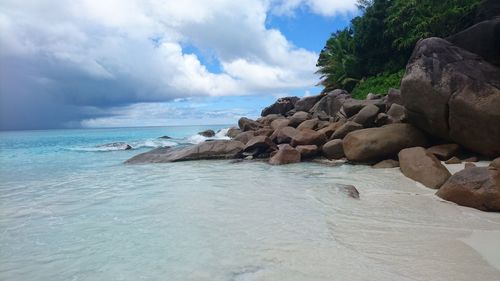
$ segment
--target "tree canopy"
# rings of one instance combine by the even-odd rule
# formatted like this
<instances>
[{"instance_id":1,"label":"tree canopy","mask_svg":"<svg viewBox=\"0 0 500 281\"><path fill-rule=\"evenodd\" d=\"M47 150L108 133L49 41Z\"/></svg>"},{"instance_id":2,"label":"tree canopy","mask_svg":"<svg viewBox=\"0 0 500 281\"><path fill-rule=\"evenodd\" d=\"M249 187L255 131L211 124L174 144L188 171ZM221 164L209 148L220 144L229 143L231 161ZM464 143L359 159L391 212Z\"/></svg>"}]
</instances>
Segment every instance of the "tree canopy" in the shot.
<instances>
[{"instance_id":1,"label":"tree canopy","mask_svg":"<svg viewBox=\"0 0 500 281\"><path fill-rule=\"evenodd\" d=\"M386 75L391 77L391 81L396 81L393 74L398 73L404 68L416 42L421 39L434 36L445 37L464 29L473 24L476 7L481 0L358 0L358 6L363 14L352 20L350 26L344 29L333 33L322 50L317 61L318 71L321 76L320 84L324 86L324 93L336 88L341 88L351 91L365 81L375 77L379 80Z\"/></svg>"}]
</instances>

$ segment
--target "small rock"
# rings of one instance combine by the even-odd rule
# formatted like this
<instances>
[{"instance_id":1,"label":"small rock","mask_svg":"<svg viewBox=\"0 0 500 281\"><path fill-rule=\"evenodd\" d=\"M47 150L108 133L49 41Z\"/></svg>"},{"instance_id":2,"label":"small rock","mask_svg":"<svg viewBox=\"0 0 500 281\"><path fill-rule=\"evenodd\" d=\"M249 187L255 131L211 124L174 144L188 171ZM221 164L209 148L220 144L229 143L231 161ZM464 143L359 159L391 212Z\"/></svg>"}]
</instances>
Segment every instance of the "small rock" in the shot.
<instances>
[{"instance_id":1,"label":"small rock","mask_svg":"<svg viewBox=\"0 0 500 281\"><path fill-rule=\"evenodd\" d=\"M475 167L477 166L473 163L471 162L467 162L464 164L464 168L470 168Z\"/></svg>"},{"instance_id":2,"label":"small rock","mask_svg":"<svg viewBox=\"0 0 500 281\"><path fill-rule=\"evenodd\" d=\"M240 129L233 127L229 129L226 135L230 138L234 138L242 132Z\"/></svg>"},{"instance_id":3,"label":"small rock","mask_svg":"<svg viewBox=\"0 0 500 281\"><path fill-rule=\"evenodd\" d=\"M392 159L389 159L381 161L376 164L372 166L372 168L379 169L392 168L399 167L399 161L397 161Z\"/></svg>"},{"instance_id":4,"label":"small rock","mask_svg":"<svg viewBox=\"0 0 500 281\"><path fill-rule=\"evenodd\" d=\"M470 157L463 160L463 162L477 162L479 161L478 157L472 156L474 157Z\"/></svg>"},{"instance_id":5,"label":"small rock","mask_svg":"<svg viewBox=\"0 0 500 281\"><path fill-rule=\"evenodd\" d=\"M453 156L457 154L460 148L459 145L455 144L441 144L443 145L439 145L433 146L427 149L427 151L433 154L439 159L443 161L449 159Z\"/></svg>"},{"instance_id":6,"label":"small rock","mask_svg":"<svg viewBox=\"0 0 500 281\"><path fill-rule=\"evenodd\" d=\"M378 107L374 105L367 105L359 111L357 115L354 117L353 121L358 124L362 125L364 127L371 127L375 120L379 111L379 107Z\"/></svg>"},{"instance_id":7,"label":"small rock","mask_svg":"<svg viewBox=\"0 0 500 281\"><path fill-rule=\"evenodd\" d=\"M341 139L334 139L324 144L322 148L322 151L326 158L331 159L340 159L344 157L345 157L342 141Z\"/></svg>"},{"instance_id":8,"label":"small rock","mask_svg":"<svg viewBox=\"0 0 500 281\"><path fill-rule=\"evenodd\" d=\"M390 123L401 123L406 121L407 117L406 110L404 106L395 103L393 104L392 104L390 108L387 112L388 117L389 115Z\"/></svg>"},{"instance_id":9,"label":"small rock","mask_svg":"<svg viewBox=\"0 0 500 281\"><path fill-rule=\"evenodd\" d=\"M164 135L166 136L160 136L159 139L171 139L171 137Z\"/></svg>"},{"instance_id":10,"label":"small rock","mask_svg":"<svg viewBox=\"0 0 500 281\"><path fill-rule=\"evenodd\" d=\"M437 189L446 182L446 181L451 175L445 166L432 154L428 152L422 147L414 147L401 150L398 155L399 156L400 168L403 174L407 177L419 182L428 187Z\"/></svg>"},{"instance_id":11,"label":"small rock","mask_svg":"<svg viewBox=\"0 0 500 281\"><path fill-rule=\"evenodd\" d=\"M208 130L202 131L198 133L200 135L206 137L211 137L215 136L215 132L213 130L209 129Z\"/></svg>"},{"instance_id":12,"label":"small rock","mask_svg":"<svg viewBox=\"0 0 500 281\"><path fill-rule=\"evenodd\" d=\"M363 129L363 126L355 122L351 121L348 121L340 127L332 134L331 139L342 139L348 134L355 131Z\"/></svg>"},{"instance_id":13,"label":"small rock","mask_svg":"<svg viewBox=\"0 0 500 281\"><path fill-rule=\"evenodd\" d=\"M299 111L292 115L289 120L290 120L289 126L294 127L296 127L303 122L309 119L310 117L309 113L303 111Z\"/></svg>"},{"instance_id":14,"label":"small rock","mask_svg":"<svg viewBox=\"0 0 500 281\"><path fill-rule=\"evenodd\" d=\"M451 158L445 161L445 164L460 164L462 161L458 158L454 156L454 157Z\"/></svg>"},{"instance_id":15,"label":"small rock","mask_svg":"<svg viewBox=\"0 0 500 281\"><path fill-rule=\"evenodd\" d=\"M327 141L325 135L316 131L308 129L304 129L302 130L296 130L296 132L291 138L291 142L289 143L293 146L304 145L314 144L319 146L322 145Z\"/></svg>"},{"instance_id":16,"label":"small rock","mask_svg":"<svg viewBox=\"0 0 500 281\"><path fill-rule=\"evenodd\" d=\"M313 157L317 155L318 151L318 146L316 145L299 145L294 148L299 151L302 159L307 158Z\"/></svg>"},{"instance_id":17,"label":"small rock","mask_svg":"<svg viewBox=\"0 0 500 281\"><path fill-rule=\"evenodd\" d=\"M307 120L301 123L297 128L298 130L307 129L314 130L318 126L319 120L320 119L315 118L313 119Z\"/></svg>"},{"instance_id":18,"label":"small rock","mask_svg":"<svg viewBox=\"0 0 500 281\"><path fill-rule=\"evenodd\" d=\"M337 186L339 191L343 192L344 193L348 196L355 199L359 199L360 196L358 191L355 186L351 185L346 185L338 184Z\"/></svg>"},{"instance_id":19,"label":"small rock","mask_svg":"<svg viewBox=\"0 0 500 281\"><path fill-rule=\"evenodd\" d=\"M272 121L270 125L273 130L276 130L285 127L289 126L290 122L290 120L285 118L279 118L281 119L277 119L273 121Z\"/></svg>"}]
</instances>

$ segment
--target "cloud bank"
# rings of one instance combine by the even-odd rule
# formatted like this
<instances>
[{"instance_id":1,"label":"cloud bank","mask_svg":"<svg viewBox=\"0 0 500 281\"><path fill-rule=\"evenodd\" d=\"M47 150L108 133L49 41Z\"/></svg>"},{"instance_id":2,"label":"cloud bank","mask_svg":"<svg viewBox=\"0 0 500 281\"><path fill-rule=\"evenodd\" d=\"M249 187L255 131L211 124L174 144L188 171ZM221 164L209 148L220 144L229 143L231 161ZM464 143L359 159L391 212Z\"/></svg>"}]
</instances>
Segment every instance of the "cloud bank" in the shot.
<instances>
[{"instance_id":1,"label":"cloud bank","mask_svg":"<svg viewBox=\"0 0 500 281\"><path fill-rule=\"evenodd\" d=\"M317 53L293 45L279 30L265 27L268 13L288 16L301 7L325 17L355 11L355 1L306 0L275 1L255 0L241 1L223 0L145 1L123 0L82 0L68 1L46 0L31 1L3 0L0 4L0 129L31 128L43 128L97 124L123 116L141 118L138 109L145 104L159 104L186 97L213 97L285 93L301 88L312 86L318 80L314 74ZM164 116L175 116L175 110L164 110Z\"/></svg>"}]
</instances>

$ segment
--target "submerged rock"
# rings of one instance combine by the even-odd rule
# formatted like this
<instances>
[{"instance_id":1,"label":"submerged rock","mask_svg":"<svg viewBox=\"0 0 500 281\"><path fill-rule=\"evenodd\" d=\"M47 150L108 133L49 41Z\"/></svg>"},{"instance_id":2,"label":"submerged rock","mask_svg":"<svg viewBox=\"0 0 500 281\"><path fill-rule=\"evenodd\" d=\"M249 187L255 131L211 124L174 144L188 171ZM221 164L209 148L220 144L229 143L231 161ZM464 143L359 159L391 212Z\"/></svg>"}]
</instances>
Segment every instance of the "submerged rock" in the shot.
<instances>
[{"instance_id":1,"label":"submerged rock","mask_svg":"<svg viewBox=\"0 0 500 281\"><path fill-rule=\"evenodd\" d=\"M359 192L356 188L356 187L352 185L348 185L338 184L337 187L338 190L345 194L349 197L356 199L359 199L360 197Z\"/></svg>"},{"instance_id":2,"label":"submerged rock","mask_svg":"<svg viewBox=\"0 0 500 281\"><path fill-rule=\"evenodd\" d=\"M446 200L451 201L460 205L474 208L486 211L500 211L500 172L496 169L490 169L487 167L471 167L460 171L451 176L448 180L439 190L436 195Z\"/></svg>"},{"instance_id":3,"label":"submerged rock","mask_svg":"<svg viewBox=\"0 0 500 281\"><path fill-rule=\"evenodd\" d=\"M206 137L213 137L215 136L215 132L213 130L209 129L208 130L202 131L198 133L200 135Z\"/></svg>"},{"instance_id":4,"label":"submerged rock","mask_svg":"<svg viewBox=\"0 0 500 281\"><path fill-rule=\"evenodd\" d=\"M447 169L433 154L428 152L422 147L414 147L410 148L404 149L398 153L401 172L407 177L419 182L428 187L436 189L442 186L451 175Z\"/></svg>"},{"instance_id":5,"label":"submerged rock","mask_svg":"<svg viewBox=\"0 0 500 281\"><path fill-rule=\"evenodd\" d=\"M194 160L215 159L226 159L233 158L243 150L244 146L243 142L232 140L213 140L215 141L204 142L199 144L178 149L172 149L160 148L134 156L125 162L127 164L158 163Z\"/></svg>"}]
</instances>

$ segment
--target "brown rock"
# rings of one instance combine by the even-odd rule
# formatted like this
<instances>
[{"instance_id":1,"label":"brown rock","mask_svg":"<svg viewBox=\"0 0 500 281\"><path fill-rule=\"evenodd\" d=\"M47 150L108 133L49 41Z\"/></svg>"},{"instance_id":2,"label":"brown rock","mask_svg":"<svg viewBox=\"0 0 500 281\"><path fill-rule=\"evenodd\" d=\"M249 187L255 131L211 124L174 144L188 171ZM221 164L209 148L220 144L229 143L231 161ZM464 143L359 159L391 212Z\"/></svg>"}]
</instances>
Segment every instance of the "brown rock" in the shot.
<instances>
[{"instance_id":1,"label":"brown rock","mask_svg":"<svg viewBox=\"0 0 500 281\"><path fill-rule=\"evenodd\" d=\"M313 130L308 129L305 129L301 130L297 130L295 134L291 137L291 143L289 143L293 146L314 144L320 146L326 142L326 136L323 134Z\"/></svg>"},{"instance_id":2,"label":"brown rock","mask_svg":"<svg viewBox=\"0 0 500 281\"><path fill-rule=\"evenodd\" d=\"M299 100L295 103L295 110L309 112L312 107L325 95L315 95L317 96L313 96L305 97Z\"/></svg>"},{"instance_id":3,"label":"brown rock","mask_svg":"<svg viewBox=\"0 0 500 281\"><path fill-rule=\"evenodd\" d=\"M245 144L251 139L255 136L255 132L253 131L248 131L238 134L234 139L234 140L242 142L244 144Z\"/></svg>"},{"instance_id":4,"label":"brown rock","mask_svg":"<svg viewBox=\"0 0 500 281\"><path fill-rule=\"evenodd\" d=\"M281 118L279 119L273 120L270 124L270 125L273 130L277 130L277 129L289 126L290 122L290 120L285 118Z\"/></svg>"},{"instance_id":5,"label":"brown rock","mask_svg":"<svg viewBox=\"0 0 500 281\"><path fill-rule=\"evenodd\" d=\"M300 130L303 129L307 129L314 130L318 126L319 120L320 119L315 118L313 119L307 120L301 123L301 124L296 128Z\"/></svg>"},{"instance_id":6,"label":"brown rock","mask_svg":"<svg viewBox=\"0 0 500 281\"><path fill-rule=\"evenodd\" d=\"M413 147L401 150L398 155L399 156L400 168L403 174L407 177L419 182L428 187L436 189L443 185L451 175L444 165L431 153L427 152L423 147Z\"/></svg>"},{"instance_id":7,"label":"brown rock","mask_svg":"<svg viewBox=\"0 0 500 281\"><path fill-rule=\"evenodd\" d=\"M407 118L406 110L404 106L397 104L392 104L390 108L387 113L388 117L389 115L390 123L399 123L406 122Z\"/></svg>"},{"instance_id":8,"label":"brown rock","mask_svg":"<svg viewBox=\"0 0 500 281\"><path fill-rule=\"evenodd\" d=\"M433 154L439 159L443 161L449 159L457 154L460 148L459 145L455 144L441 144L443 145L439 145L433 146L427 149L427 151Z\"/></svg>"},{"instance_id":9,"label":"brown rock","mask_svg":"<svg viewBox=\"0 0 500 281\"><path fill-rule=\"evenodd\" d=\"M215 159L226 159L233 158L241 152L244 147L244 144L238 141L232 140L215 140L213 141L209 141L180 149L170 149L158 148L145 153L143 153L133 157L125 162L127 164L156 163L161 163L192 160Z\"/></svg>"},{"instance_id":10,"label":"brown rock","mask_svg":"<svg viewBox=\"0 0 500 281\"><path fill-rule=\"evenodd\" d=\"M296 135L298 132L298 130L292 127L284 127L276 130L270 137L272 141L278 144L285 143L290 143L292 139L292 137Z\"/></svg>"},{"instance_id":11,"label":"brown rock","mask_svg":"<svg viewBox=\"0 0 500 281\"><path fill-rule=\"evenodd\" d=\"M273 104L267 107L262 110L261 116L266 116L270 114L277 114L284 115L289 111L293 109L295 104L299 99L298 97L283 97L285 98L280 98Z\"/></svg>"},{"instance_id":12,"label":"brown rock","mask_svg":"<svg viewBox=\"0 0 500 281\"><path fill-rule=\"evenodd\" d=\"M409 122L432 135L455 142L468 149L494 158L500 155L500 86L500 68L486 62L480 57L456 46L443 39L437 38L428 38L418 42L406 68L406 74L402 80L401 91L404 105L407 110Z\"/></svg>"},{"instance_id":13,"label":"brown rock","mask_svg":"<svg viewBox=\"0 0 500 281\"><path fill-rule=\"evenodd\" d=\"M234 138L241 133L241 130L237 128L233 128L235 127L229 129L226 135L231 138Z\"/></svg>"},{"instance_id":14,"label":"brown rock","mask_svg":"<svg viewBox=\"0 0 500 281\"><path fill-rule=\"evenodd\" d=\"M283 118L283 116L279 114L270 114L263 117L257 119L256 121L260 123L265 126L269 126L271 123L273 121L280 118Z\"/></svg>"},{"instance_id":15,"label":"brown rock","mask_svg":"<svg viewBox=\"0 0 500 281\"><path fill-rule=\"evenodd\" d=\"M465 169L454 174L448 180L439 190L436 195L446 200L454 202L460 205L474 208L486 211L500 211L500 172L495 169L489 169L486 167L473 167Z\"/></svg>"},{"instance_id":16,"label":"brown rock","mask_svg":"<svg viewBox=\"0 0 500 281\"><path fill-rule=\"evenodd\" d=\"M363 129L363 126L359 124L352 121L348 121L341 126L331 135L331 139L342 139L348 134L355 131Z\"/></svg>"},{"instance_id":17,"label":"brown rock","mask_svg":"<svg viewBox=\"0 0 500 281\"><path fill-rule=\"evenodd\" d=\"M346 156L350 161L364 162L379 161L384 159L393 158L402 149L417 146L426 146L427 142L424 134L410 124L398 123L400 124L392 124L377 128L371 128L359 130L349 133L344 139L343 145Z\"/></svg>"},{"instance_id":18,"label":"brown rock","mask_svg":"<svg viewBox=\"0 0 500 281\"><path fill-rule=\"evenodd\" d=\"M338 121L340 122L330 123L328 126L318 130L319 133L323 133L328 138L330 138L333 133L345 123L342 121Z\"/></svg>"},{"instance_id":19,"label":"brown rock","mask_svg":"<svg viewBox=\"0 0 500 281\"><path fill-rule=\"evenodd\" d=\"M391 168L399 167L399 161L397 161L392 159L388 159L377 163L378 164L373 165L372 168L380 169Z\"/></svg>"},{"instance_id":20,"label":"brown rock","mask_svg":"<svg viewBox=\"0 0 500 281\"><path fill-rule=\"evenodd\" d=\"M255 133L256 136L265 136L269 137L274 131L273 129L269 128L262 128L255 131Z\"/></svg>"},{"instance_id":21,"label":"brown rock","mask_svg":"<svg viewBox=\"0 0 500 281\"><path fill-rule=\"evenodd\" d=\"M209 129L207 130L205 130L198 133L200 135L206 137L211 137L215 136L215 132L213 130Z\"/></svg>"},{"instance_id":22,"label":"brown rock","mask_svg":"<svg viewBox=\"0 0 500 281\"><path fill-rule=\"evenodd\" d=\"M446 164L460 164L462 161L458 158L454 156L453 157L445 161Z\"/></svg>"},{"instance_id":23,"label":"brown rock","mask_svg":"<svg viewBox=\"0 0 500 281\"><path fill-rule=\"evenodd\" d=\"M343 111L346 115L348 117L349 117L353 116L359 112L360 112L360 110L369 105L374 105L378 107L381 111L385 111L385 104L383 100L382 99L374 100L363 100L349 99L344 102L344 103L342 107Z\"/></svg>"},{"instance_id":24,"label":"brown rock","mask_svg":"<svg viewBox=\"0 0 500 281\"><path fill-rule=\"evenodd\" d=\"M360 110L353 120L354 122L363 126L364 127L371 127L373 124L378 114L380 109L376 106L372 104L366 106Z\"/></svg>"},{"instance_id":25,"label":"brown rock","mask_svg":"<svg viewBox=\"0 0 500 281\"><path fill-rule=\"evenodd\" d=\"M303 122L309 119L310 117L309 113L302 111L301 111L294 113L289 119L290 121L289 126L294 127L296 127Z\"/></svg>"},{"instance_id":26,"label":"brown rock","mask_svg":"<svg viewBox=\"0 0 500 281\"><path fill-rule=\"evenodd\" d=\"M500 157L499 157L495 159L489 164L489 168L490 167L500 170Z\"/></svg>"},{"instance_id":27,"label":"brown rock","mask_svg":"<svg viewBox=\"0 0 500 281\"><path fill-rule=\"evenodd\" d=\"M463 162L477 162L479 161L478 157L472 156L474 157L470 157L463 160Z\"/></svg>"},{"instance_id":28,"label":"brown rock","mask_svg":"<svg viewBox=\"0 0 500 281\"><path fill-rule=\"evenodd\" d=\"M279 150L270 158L269 163L273 165L282 165L286 164L297 163L301 161L301 155L299 151L287 144L284 144L279 146Z\"/></svg>"},{"instance_id":29,"label":"brown rock","mask_svg":"<svg viewBox=\"0 0 500 281\"><path fill-rule=\"evenodd\" d=\"M477 166L473 163L471 162L467 162L464 164L464 168L470 168L475 167Z\"/></svg>"},{"instance_id":30,"label":"brown rock","mask_svg":"<svg viewBox=\"0 0 500 281\"><path fill-rule=\"evenodd\" d=\"M344 157L345 157L342 141L341 139L335 139L330 141L329 141L323 145L322 150L324 156L329 159L340 159Z\"/></svg>"},{"instance_id":31,"label":"brown rock","mask_svg":"<svg viewBox=\"0 0 500 281\"><path fill-rule=\"evenodd\" d=\"M243 132L252 130L254 131L259 129L262 127L263 127L260 123L245 117L243 117L239 119L238 123L239 127Z\"/></svg>"},{"instance_id":32,"label":"brown rock","mask_svg":"<svg viewBox=\"0 0 500 281\"><path fill-rule=\"evenodd\" d=\"M301 154L301 158L303 159L313 157L317 155L318 153L318 146L314 145L298 145L298 146L294 148Z\"/></svg>"},{"instance_id":33,"label":"brown rock","mask_svg":"<svg viewBox=\"0 0 500 281\"><path fill-rule=\"evenodd\" d=\"M397 104L402 105L403 103L402 104L401 92L397 89L392 89L392 88L388 90L388 92L386 100L386 108L390 108L392 104Z\"/></svg>"},{"instance_id":34,"label":"brown rock","mask_svg":"<svg viewBox=\"0 0 500 281\"><path fill-rule=\"evenodd\" d=\"M254 156L263 153L269 153L277 149L276 145L266 136L262 135L260 136L256 136L249 140L246 144L242 151L245 153L250 153L249 155L253 155Z\"/></svg>"},{"instance_id":35,"label":"brown rock","mask_svg":"<svg viewBox=\"0 0 500 281\"><path fill-rule=\"evenodd\" d=\"M313 116L319 116L324 113L326 116L334 116L338 113L342 106L345 101L351 97L348 92L340 89L336 89L324 96L311 108L309 112L313 113ZM323 118L319 118L320 120L324 120Z\"/></svg>"}]
</instances>

